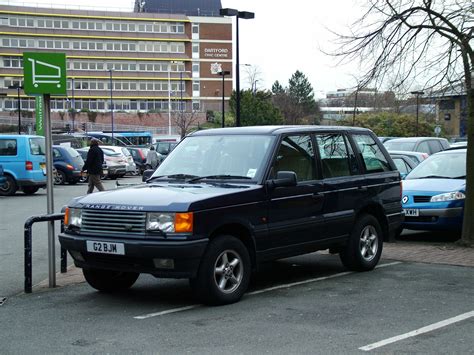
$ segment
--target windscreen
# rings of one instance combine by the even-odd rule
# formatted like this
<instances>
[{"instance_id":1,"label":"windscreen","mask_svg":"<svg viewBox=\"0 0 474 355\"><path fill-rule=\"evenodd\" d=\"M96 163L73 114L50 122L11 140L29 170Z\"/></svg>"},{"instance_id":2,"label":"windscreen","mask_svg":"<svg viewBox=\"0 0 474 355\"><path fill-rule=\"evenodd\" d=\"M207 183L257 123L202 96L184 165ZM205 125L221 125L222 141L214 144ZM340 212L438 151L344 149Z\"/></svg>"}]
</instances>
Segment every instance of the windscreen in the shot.
<instances>
[{"instance_id":1,"label":"windscreen","mask_svg":"<svg viewBox=\"0 0 474 355\"><path fill-rule=\"evenodd\" d=\"M458 153L454 153L434 155L425 160L419 165L407 176L407 180L413 179L434 178L445 178L454 179L459 178L461 179L466 177L466 152L460 152Z\"/></svg>"},{"instance_id":2,"label":"windscreen","mask_svg":"<svg viewBox=\"0 0 474 355\"><path fill-rule=\"evenodd\" d=\"M153 176L164 176L178 174L185 174L197 176L228 175L232 175L239 176L251 179L258 179L263 172L266 160L270 152L274 137L261 135L226 135L216 136L212 135L210 136L193 136L185 138L169 155L158 168L155 172Z\"/></svg>"}]
</instances>

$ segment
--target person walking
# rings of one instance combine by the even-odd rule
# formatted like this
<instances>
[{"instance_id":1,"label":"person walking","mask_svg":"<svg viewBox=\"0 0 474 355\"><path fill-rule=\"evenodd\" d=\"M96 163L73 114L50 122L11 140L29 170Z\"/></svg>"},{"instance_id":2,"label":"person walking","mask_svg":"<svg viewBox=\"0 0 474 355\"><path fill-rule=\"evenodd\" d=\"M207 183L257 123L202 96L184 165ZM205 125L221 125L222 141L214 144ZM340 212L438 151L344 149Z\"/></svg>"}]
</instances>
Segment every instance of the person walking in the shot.
<instances>
[{"instance_id":1,"label":"person walking","mask_svg":"<svg viewBox=\"0 0 474 355\"><path fill-rule=\"evenodd\" d=\"M146 165L149 165L154 171L157 167L159 162L159 158L157 153L153 145L150 148L146 158Z\"/></svg>"},{"instance_id":2,"label":"person walking","mask_svg":"<svg viewBox=\"0 0 474 355\"><path fill-rule=\"evenodd\" d=\"M100 140L93 138L91 140L90 146L85 163L82 169L83 172L87 171L89 177L88 182L88 187L87 194L92 193L95 187L100 191L104 191L105 189L101 181L101 176L103 172L102 168L104 160L104 154L102 150L99 146Z\"/></svg>"}]
</instances>

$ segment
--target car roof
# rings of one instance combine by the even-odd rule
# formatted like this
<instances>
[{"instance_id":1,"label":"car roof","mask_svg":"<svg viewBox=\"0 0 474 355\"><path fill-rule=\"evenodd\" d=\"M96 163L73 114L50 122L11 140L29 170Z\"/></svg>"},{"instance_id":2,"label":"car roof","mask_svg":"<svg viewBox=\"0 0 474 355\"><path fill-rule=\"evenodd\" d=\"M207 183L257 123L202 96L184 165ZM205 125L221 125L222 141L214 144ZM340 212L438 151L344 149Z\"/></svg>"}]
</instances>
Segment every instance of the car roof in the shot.
<instances>
[{"instance_id":1,"label":"car roof","mask_svg":"<svg viewBox=\"0 0 474 355\"><path fill-rule=\"evenodd\" d=\"M388 150L388 153L392 155L392 154L397 155L412 155L417 156L415 155L421 156L425 156L426 153L410 151L391 150L390 150Z\"/></svg>"},{"instance_id":2,"label":"car roof","mask_svg":"<svg viewBox=\"0 0 474 355\"><path fill-rule=\"evenodd\" d=\"M465 148L460 148L456 149L448 149L438 152L432 155L448 154L465 153L467 153L467 149Z\"/></svg>"},{"instance_id":3,"label":"car roof","mask_svg":"<svg viewBox=\"0 0 474 355\"><path fill-rule=\"evenodd\" d=\"M444 138L434 137L404 137L402 138L395 138L388 141L386 141L392 143L401 142L416 142L426 140L444 140Z\"/></svg>"},{"instance_id":4,"label":"car roof","mask_svg":"<svg viewBox=\"0 0 474 355\"><path fill-rule=\"evenodd\" d=\"M321 131L348 132L346 131L363 132L371 132L369 129L356 127L336 126L326 126L304 125L297 125L293 126L287 125L282 126L253 126L239 127L219 128L204 130L194 132L189 136L218 135L250 134L265 135L276 135L288 133L297 133L305 131L310 131L314 132Z\"/></svg>"}]
</instances>

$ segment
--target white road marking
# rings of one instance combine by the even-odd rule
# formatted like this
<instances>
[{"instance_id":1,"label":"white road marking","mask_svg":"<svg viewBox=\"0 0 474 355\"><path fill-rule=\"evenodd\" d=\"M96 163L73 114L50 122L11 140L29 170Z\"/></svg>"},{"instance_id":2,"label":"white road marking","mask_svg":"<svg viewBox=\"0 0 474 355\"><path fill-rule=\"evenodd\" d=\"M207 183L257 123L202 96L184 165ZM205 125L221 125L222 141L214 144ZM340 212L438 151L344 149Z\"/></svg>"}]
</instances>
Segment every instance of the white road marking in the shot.
<instances>
[{"instance_id":1,"label":"white road marking","mask_svg":"<svg viewBox=\"0 0 474 355\"><path fill-rule=\"evenodd\" d=\"M402 340L413 337L436 330L461 321L465 320L469 318L474 317L474 311L471 311L430 325L429 325L407 333L396 336L371 344L364 346L359 348L359 350L368 351Z\"/></svg>"},{"instance_id":2,"label":"white road marking","mask_svg":"<svg viewBox=\"0 0 474 355\"><path fill-rule=\"evenodd\" d=\"M248 296L264 293L284 288L288 288L305 284L334 278L343 276L354 273L353 271L348 271L328 276L311 279L293 283L280 285L256 291L244 294ZM142 315L133 317L135 319L141 320L150 318L188 310L203 306L200 304L195 304L193 305L171 309L163 311ZM379 268L386 267L400 264L403 262L394 262L379 265L375 268Z\"/></svg>"}]
</instances>

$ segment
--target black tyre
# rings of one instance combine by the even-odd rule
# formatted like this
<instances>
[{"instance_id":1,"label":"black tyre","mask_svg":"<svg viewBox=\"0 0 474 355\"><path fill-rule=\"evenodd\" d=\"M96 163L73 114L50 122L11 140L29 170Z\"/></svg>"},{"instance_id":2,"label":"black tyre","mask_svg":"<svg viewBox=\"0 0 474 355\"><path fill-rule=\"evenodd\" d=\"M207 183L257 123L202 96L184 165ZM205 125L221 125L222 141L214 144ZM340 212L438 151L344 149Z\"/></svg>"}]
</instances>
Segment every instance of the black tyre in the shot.
<instances>
[{"instance_id":1,"label":"black tyre","mask_svg":"<svg viewBox=\"0 0 474 355\"><path fill-rule=\"evenodd\" d=\"M0 195L6 196L10 196L15 194L18 188L18 187L14 178L9 175L5 175L6 181L3 185L4 186L0 186Z\"/></svg>"},{"instance_id":2,"label":"black tyre","mask_svg":"<svg viewBox=\"0 0 474 355\"><path fill-rule=\"evenodd\" d=\"M383 245L383 239L381 227L377 219L373 215L364 214L357 219L347 244L340 252L340 258L345 267L351 270L360 271L365 271L372 270L377 264L381 256Z\"/></svg>"},{"instance_id":3,"label":"black tyre","mask_svg":"<svg viewBox=\"0 0 474 355\"><path fill-rule=\"evenodd\" d=\"M251 268L250 258L248 251L242 242L236 238L228 235L224 235L216 238L210 242L202 260L196 279L191 279L190 284L194 292L200 301L206 304L215 305L220 305L233 303L239 301L247 289L250 280Z\"/></svg>"},{"instance_id":4,"label":"black tyre","mask_svg":"<svg viewBox=\"0 0 474 355\"><path fill-rule=\"evenodd\" d=\"M61 185L65 184L66 180L66 176L64 172L58 169L54 177L54 184L57 185Z\"/></svg>"},{"instance_id":5,"label":"black tyre","mask_svg":"<svg viewBox=\"0 0 474 355\"><path fill-rule=\"evenodd\" d=\"M89 285L98 290L104 292L112 292L116 291L125 290L131 287L135 283L139 276L139 273L125 272L115 271L96 269L83 269L83 274L85 278Z\"/></svg>"},{"instance_id":6,"label":"black tyre","mask_svg":"<svg viewBox=\"0 0 474 355\"><path fill-rule=\"evenodd\" d=\"M118 177L118 175L109 175L108 177L112 180L116 180Z\"/></svg>"},{"instance_id":7,"label":"black tyre","mask_svg":"<svg viewBox=\"0 0 474 355\"><path fill-rule=\"evenodd\" d=\"M23 193L27 195L30 195L36 193L39 189L39 187L33 186L26 186L22 188Z\"/></svg>"}]
</instances>

